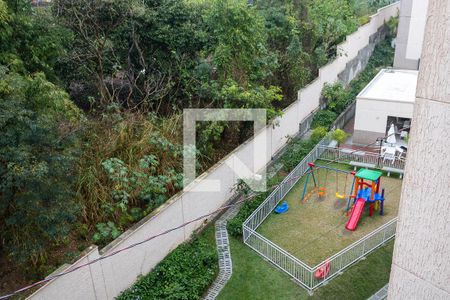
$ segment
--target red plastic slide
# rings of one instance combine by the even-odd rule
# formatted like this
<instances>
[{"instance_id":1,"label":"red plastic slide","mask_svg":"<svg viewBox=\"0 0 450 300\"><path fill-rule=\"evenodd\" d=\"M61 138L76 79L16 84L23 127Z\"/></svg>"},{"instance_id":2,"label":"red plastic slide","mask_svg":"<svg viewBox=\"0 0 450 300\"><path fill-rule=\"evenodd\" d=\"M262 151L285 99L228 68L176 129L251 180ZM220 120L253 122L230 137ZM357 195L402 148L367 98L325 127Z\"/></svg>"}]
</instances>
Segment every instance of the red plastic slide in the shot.
<instances>
[{"instance_id":1,"label":"red plastic slide","mask_svg":"<svg viewBox=\"0 0 450 300\"><path fill-rule=\"evenodd\" d=\"M359 197L353 207L351 215L346 225L346 229L352 231L354 231L356 228L363 211L365 203L365 199Z\"/></svg>"}]
</instances>

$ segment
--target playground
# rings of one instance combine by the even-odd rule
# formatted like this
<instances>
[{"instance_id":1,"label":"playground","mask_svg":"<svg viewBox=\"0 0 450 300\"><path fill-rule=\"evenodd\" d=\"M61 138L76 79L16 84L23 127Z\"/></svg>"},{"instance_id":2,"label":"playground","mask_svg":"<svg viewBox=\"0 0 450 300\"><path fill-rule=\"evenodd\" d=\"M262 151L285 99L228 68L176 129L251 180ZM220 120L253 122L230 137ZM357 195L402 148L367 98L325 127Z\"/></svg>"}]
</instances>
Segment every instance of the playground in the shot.
<instances>
[{"instance_id":1,"label":"playground","mask_svg":"<svg viewBox=\"0 0 450 300\"><path fill-rule=\"evenodd\" d=\"M258 232L282 248L311 266L316 265L379 227L397 216L401 190L402 180L394 177L388 177L378 171L372 172L361 171L356 177L350 173L354 170L348 165L317 161L313 172L316 186L311 175L302 177L283 200L288 204L288 211L281 214L272 213L258 229ZM347 213L349 195L354 194L355 187L359 183L364 182L359 188L366 189L357 196L350 198L350 208ZM359 198L376 199L382 196L383 188L385 201L365 202ZM372 181L359 179L357 177L371 178L374 174L374 195L371 194ZM330 168L328 169L318 167L322 165ZM353 209L353 203L355 212L352 217ZM305 189L305 181L308 182ZM376 179L379 183L377 188ZM359 169L354 173L358 174ZM372 210L372 216L369 215Z\"/></svg>"}]
</instances>

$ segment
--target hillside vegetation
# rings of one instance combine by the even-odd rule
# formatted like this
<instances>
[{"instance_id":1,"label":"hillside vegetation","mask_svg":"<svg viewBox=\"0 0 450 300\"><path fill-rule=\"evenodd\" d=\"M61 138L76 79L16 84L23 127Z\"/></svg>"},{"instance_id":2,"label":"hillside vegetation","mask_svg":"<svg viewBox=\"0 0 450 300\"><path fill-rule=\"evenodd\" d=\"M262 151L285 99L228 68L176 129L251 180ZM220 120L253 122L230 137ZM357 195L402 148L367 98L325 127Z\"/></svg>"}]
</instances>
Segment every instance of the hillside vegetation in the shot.
<instances>
[{"instance_id":1,"label":"hillside vegetation","mask_svg":"<svg viewBox=\"0 0 450 300\"><path fill-rule=\"evenodd\" d=\"M182 188L182 108L266 108L269 119L280 114L282 109L295 100L296 91L316 77L319 68L335 56L336 45L368 19L367 15L387 1L372 1L367 5L355 0L275 0L257 1L250 7L245 0L185 1L173 0L55 0L50 7L33 8L27 0L0 0L0 127L2 134L0 141L0 279L0 291L8 290L28 280L46 275L61 263L69 261L93 241L103 247ZM198 172L206 169L251 135L252 127L246 123L201 122L197 126Z\"/></svg>"}]
</instances>

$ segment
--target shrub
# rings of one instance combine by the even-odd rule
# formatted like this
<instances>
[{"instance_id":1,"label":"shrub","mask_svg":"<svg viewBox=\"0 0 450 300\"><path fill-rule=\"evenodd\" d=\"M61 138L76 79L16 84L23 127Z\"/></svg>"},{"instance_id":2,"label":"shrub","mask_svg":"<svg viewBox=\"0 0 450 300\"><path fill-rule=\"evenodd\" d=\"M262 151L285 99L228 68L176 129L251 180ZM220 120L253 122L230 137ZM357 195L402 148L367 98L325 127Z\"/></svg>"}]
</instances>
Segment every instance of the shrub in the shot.
<instances>
[{"instance_id":1,"label":"shrub","mask_svg":"<svg viewBox=\"0 0 450 300\"><path fill-rule=\"evenodd\" d=\"M323 127L318 127L314 129L312 135L311 134L311 139L315 142L319 142L322 138L326 136L328 131L327 132L327 128Z\"/></svg>"},{"instance_id":2,"label":"shrub","mask_svg":"<svg viewBox=\"0 0 450 300\"><path fill-rule=\"evenodd\" d=\"M140 279L130 288L117 297L118 300L153 299L199 299L208 286L212 283L215 278L217 271L217 254L215 244L207 241L202 238L198 237L190 241L179 246L173 251L148 274Z\"/></svg>"},{"instance_id":3,"label":"shrub","mask_svg":"<svg viewBox=\"0 0 450 300\"><path fill-rule=\"evenodd\" d=\"M340 129L336 129L330 133L330 137L334 140L338 142L338 145L344 142L346 142L345 141L349 135L344 131Z\"/></svg>"},{"instance_id":4,"label":"shrub","mask_svg":"<svg viewBox=\"0 0 450 300\"><path fill-rule=\"evenodd\" d=\"M344 86L339 82L332 84L326 84L322 91L322 95L327 101L327 109L332 111L338 114L345 110L345 109L351 101L350 92L344 88Z\"/></svg>"},{"instance_id":5,"label":"shrub","mask_svg":"<svg viewBox=\"0 0 450 300\"><path fill-rule=\"evenodd\" d=\"M245 202L240 209L239 213L232 219L228 222L227 227L228 233L235 237L239 237L242 236L242 224L250 215L266 198L270 194L266 193L262 193L254 198Z\"/></svg>"},{"instance_id":6,"label":"shrub","mask_svg":"<svg viewBox=\"0 0 450 300\"><path fill-rule=\"evenodd\" d=\"M286 172L290 172L310 151L314 148L318 141L311 138L307 140L295 140L290 143L287 147L285 152L281 158L281 162L283 163L283 167Z\"/></svg>"},{"instance_id":7,"label":"shrub","mask_svg":"<svg viewBox=\"0 0 450 300\"><path fill-rule=\"evenodd\" d=\"M358 18L358 23L361 25L359 26L366 24L370 22L370 16L366 15L362 16Z\"/></svg>"},{"instance_id":8,"label":"shrub","mask_svg":"<svg viewBox=\"0 0 450 300\"><path fill-rule=\"evenodd\" d=\"M337 118L337 114L335 112L327 110L320 110L320 111L316 113L313 119L311 126L314 129L318 127L322 127L329 128L336 119Z\"/></svg>"},{"instance_id":9,"label":"shrub","mask_svg":"<svg viewBox=\"0 0 450 300\"><path fill-rule=\"evenodd\" d=\"M74 199L73 187L74 163L77 157L76 152L77 139L74 131L77 127L82 114L70 102L66 93L48 81L41 72L31 76L23 76L0 65L0 127L2 134L0 141L0 231L1 251L11 257L14 262L27 266L31 264L35 267L47 261L49 246L64 241L79 212L79 208Z\"/></svg>"},{"instance_id":10,"label":"shrub","mask_svg":"<svg viewBox=\"0 0 450 300\"><path fill-rule=\"evenodd\" d=\"M77 181L78 201L82 205L84 213L84 221L92 228L96 228L97 233L108 232L104 230L99 230L99 224L106 224L110 221L114 222L114 226L120 231L124 229L131 223L139 220L160 205L181 188L182 154L179 116L162 119L138 113L105 113L100 121L88 121L84 129L84 138L81 158L77 163L78 174ZM102 240L101 244L105 244L112 239L116 231L111 229L109 237L104 234L96 235L96 242Z\"/></svg>"}]
</instances>

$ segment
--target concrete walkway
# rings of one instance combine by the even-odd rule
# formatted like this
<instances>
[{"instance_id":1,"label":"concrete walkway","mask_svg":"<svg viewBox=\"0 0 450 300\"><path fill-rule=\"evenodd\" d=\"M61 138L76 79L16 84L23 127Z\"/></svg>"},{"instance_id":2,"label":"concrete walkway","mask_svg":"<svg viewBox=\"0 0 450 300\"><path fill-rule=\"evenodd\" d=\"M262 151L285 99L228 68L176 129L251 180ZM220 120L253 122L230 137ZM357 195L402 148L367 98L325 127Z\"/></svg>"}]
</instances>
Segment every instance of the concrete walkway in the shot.
<instances>
[{"instance_id":1,"label":"concrete walkway","mask_svg":"<svg viewBox=\"0 0 450 300\"><path fill-rule=\"evenodd\" d=\"M234 206L229 209L216 221L215 226L215 236L218 254L219 262L219 273L216 279L208 290L208 291L204 298L206 300L211 300L216 299L220 292L231 277L232 273L232 263L227 228L227 224L228 220L232 219L239 211L240 207L242 203L238 204L239 205Z\"/></svg>"}]
</instances>

